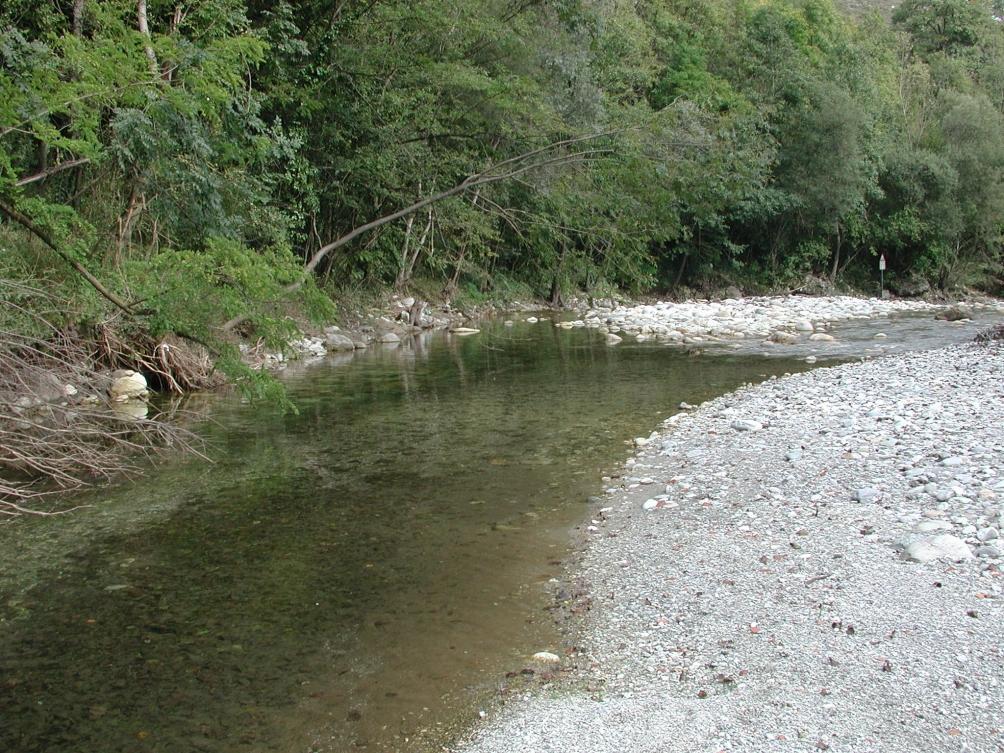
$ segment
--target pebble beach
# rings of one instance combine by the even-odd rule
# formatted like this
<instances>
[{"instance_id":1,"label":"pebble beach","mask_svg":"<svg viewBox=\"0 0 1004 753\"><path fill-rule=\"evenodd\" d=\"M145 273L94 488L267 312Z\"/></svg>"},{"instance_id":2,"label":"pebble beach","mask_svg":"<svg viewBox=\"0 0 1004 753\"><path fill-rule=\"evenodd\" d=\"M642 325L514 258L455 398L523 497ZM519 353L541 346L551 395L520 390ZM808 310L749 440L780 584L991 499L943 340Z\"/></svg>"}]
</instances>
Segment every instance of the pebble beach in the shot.
<instances>
[{"instance_id":1,"label":"pebble beach","mask_svg":"<svg viewBox=\"0 0 1004 753\"><path fill-rule=\"evenodd\" d=\"M654 434L636 439L637 453L608 485L588 527L586 551L571 576L586 585L591 603L574 648L560 653L561 682L550 683L505 705L456 749L469 753L613 753L752 751L1004 751L1004 542L1004 346L994 342L889 356L773 379L675 414ZM817 331L824 319L802 308L755 329L761 337L779 329ZM646 336L637 312L628 326Z\"/></svg>"}]
</instances>

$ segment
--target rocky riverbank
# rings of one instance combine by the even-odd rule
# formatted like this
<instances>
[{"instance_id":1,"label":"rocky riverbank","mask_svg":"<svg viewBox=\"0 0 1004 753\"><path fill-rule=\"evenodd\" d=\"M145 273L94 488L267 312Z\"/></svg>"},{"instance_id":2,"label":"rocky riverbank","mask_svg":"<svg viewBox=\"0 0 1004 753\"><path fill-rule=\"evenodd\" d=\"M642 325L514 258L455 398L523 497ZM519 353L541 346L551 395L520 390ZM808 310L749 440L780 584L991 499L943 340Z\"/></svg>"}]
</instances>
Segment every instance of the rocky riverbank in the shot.
<instances>
[{"instance_id":1,"label":"rocky riverbank","mask_svg":"<svg viewBox=\"0 0 1004 753\"><path fill-rule=\"evenodd\" d=\"M629 337L637 341L653 340L691 345L725 342L753 338L763 340L767 345L796 343L801 339L824 341L833 337L825 331L835 322L923 312L941 312L945 318L956 320L967 319L977 308L1004 311L1004 304L998 301L949 306L921 301L862 298L846 296L769 296L708 301L660 302L645 304L595 306L580 310L581 318L562 323L567 328L588 327L607 333L611 345Z\"/></svg>"},{"instance_id":2,"label":"rocky riverbank","mask_svg":"<svg viewBox=\"0 0 1004 753\"><path fill-rule=\"evenodd\" d=\"M478 333L477 328L470 325L478 319L505 313L539 310L539 305L516 303L503 307L489 304L479 307L455 308L444 302L432 303L414 297L393 295L379 303L347 311L338 325L328 325L318 332L307 332L287 343L284 350L268 350L245 343L241 347L243 357L253 367L274 370L282 369L288 361L319 358L331 353L348 354L374 346L396 347L404 340L423 333L446 330L461 336Z\"/></svg>"},{"instance_id":3,"label":"rocky riverbank","mask_svg":"<svg viewBox=\"0 0 1004 753\"><path fill-rule=\"evenodd\" d=\"M1004 519L1004 346L993 343L888 357L795 375L741 390L670 418L662 430L639 442L639 453L610 485L588 528L589 546L574 576L588 583L592 604L576 648L562 652L561 673L572 678L521 697L458 748L466 753L538 752L571 753L707 751L1004 751L1004 604L1000 532Z\"/></svg>"},{"instance_id":4,"label":"rocky riverbank","mask_svg":"<svg viewBox=\"0 0 1004 753\"><path fill-rule=\"evenodd\" d=\"M897 300L843 296L784 296L622 303L612 300L572 301L568 308L556 310L555 326L564 329L589 328L605 333L610 346L628 339L637 342L653 341L686 347L724 345L761 341L765 347L812 342L822 345L835 339L829 330L834 323L907 314L928 313L937 318L965 322L978 313L1004 312L1004 302L992 299L953 305L915 300ZM461 309L396 295L379 303L347 313L340 325L332 325L290 341L284 351L259 350L247 344L242 347L246 360L257 368L281 369L287 361L322 357L330 352L349 353L376 345L394 347L410 337L427 331L447 330L462 335L476 334L478 319L504 315L536 323L541 305L528 303Z\"/></svg>"}]
</instances>

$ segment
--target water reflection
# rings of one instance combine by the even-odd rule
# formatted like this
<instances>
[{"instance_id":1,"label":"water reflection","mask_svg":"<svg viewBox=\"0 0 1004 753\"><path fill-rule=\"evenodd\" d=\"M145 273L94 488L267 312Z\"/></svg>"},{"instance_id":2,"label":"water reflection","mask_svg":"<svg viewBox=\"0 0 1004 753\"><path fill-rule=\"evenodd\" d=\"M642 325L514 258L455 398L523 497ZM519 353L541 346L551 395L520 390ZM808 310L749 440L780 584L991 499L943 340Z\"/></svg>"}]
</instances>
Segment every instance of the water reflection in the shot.
<instances>
[{"instance_id":1,"label":"water reflection","mask_svg":"<svg viewBox=\"0 0 1004 753\"><path fill-rule=\"evenodd\" d=\"M546 581L557 575L568 548L568 529L582 518L584 499L598 490L598 475L628 455L626 439L648 431L680 400L696 403L741 384L805 365L750 356L695 359L662 347L608 347L594 332L567 332L545 325L489 326L477 337L422 336L395 349L381 346L291 369L286 377L301 412L283 416L267 405L244 406L236 396L220 398L206 432L216 463L171 463L144 478L90 495L94 506L71 517L27 521L0 531L0 751L323 751L427 749L441 725L474 716L479 699L527 653L556 646L557 632L544 611Z\"/></svg>"}]
</instances>

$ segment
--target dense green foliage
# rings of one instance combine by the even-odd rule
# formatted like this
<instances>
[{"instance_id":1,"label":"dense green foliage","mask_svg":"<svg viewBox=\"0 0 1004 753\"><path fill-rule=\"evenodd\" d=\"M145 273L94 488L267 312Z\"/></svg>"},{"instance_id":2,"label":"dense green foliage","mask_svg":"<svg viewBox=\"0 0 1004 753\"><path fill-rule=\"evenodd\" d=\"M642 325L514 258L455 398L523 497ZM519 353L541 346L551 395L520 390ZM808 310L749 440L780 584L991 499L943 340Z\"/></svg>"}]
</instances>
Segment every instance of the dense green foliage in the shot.
<instances>
[{"instance_id":1,"label":"dense green foliage","mask_svg":"<svg viewBox=\"0 0 1004 753\"><path fill-rule=\"evenodd\" d=\"M9 0L0 9L0 275L60 286L82 322L119 309L154 334L169 331L216 343L222 323L246 316L244 327L281 340L293 311L329 314L320 290L329 285L407 285L416 277L438 280L447 293L500 294L511 288L557 299L573 290L740 283L763 286L792 283L810 272L866 282L880 252L887 256L892 279L921 274L940 286L1000 282L1004 216L1004 29L990 0L905 0L887 22L878 13L850 20L826 0L310 0L46 0ZM306 277L301 268L313 255L353 229L477 176L494 176L320 254Z\"/></svg>"}]
</instances>

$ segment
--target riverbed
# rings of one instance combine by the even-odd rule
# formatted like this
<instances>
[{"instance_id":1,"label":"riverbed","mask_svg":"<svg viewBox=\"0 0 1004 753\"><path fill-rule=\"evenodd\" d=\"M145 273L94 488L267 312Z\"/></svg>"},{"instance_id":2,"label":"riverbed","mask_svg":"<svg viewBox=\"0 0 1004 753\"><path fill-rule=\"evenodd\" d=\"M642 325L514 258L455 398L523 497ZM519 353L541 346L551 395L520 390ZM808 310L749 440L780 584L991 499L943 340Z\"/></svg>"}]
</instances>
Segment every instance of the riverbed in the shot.
<instances>
[{"instance_id":1,"label":"riverbed","mask_svg":"<svg viewBox=\"0 0 1004 753\"><path fill-rule=\"evenodd\" d=\"M475 337L431 335L397 346L295 366L284 377L300 411L295 416L230 397L211 398L203 428L214 463L173 460L139 478L100 489L72 501L87 506L67 516L27 520L0 528L0 751L279 751L430 750L460 725L471 724L536 650L560 651L561 633L549 610L555 581L562 576L576 526L585 523L603 474L619 467L632 451L632 438L646 435L683 402L695 404L769 376L808 369L803 351L768 348L694 356L677 347L626 341L613 348L596 332L521 321L512 327L489 321ZM925 347L969 338L980 324L937 323L926 317L833 326L841 347L814 353L820 364L868 354L867 348Z\"/></svg>"}]
</instances>

